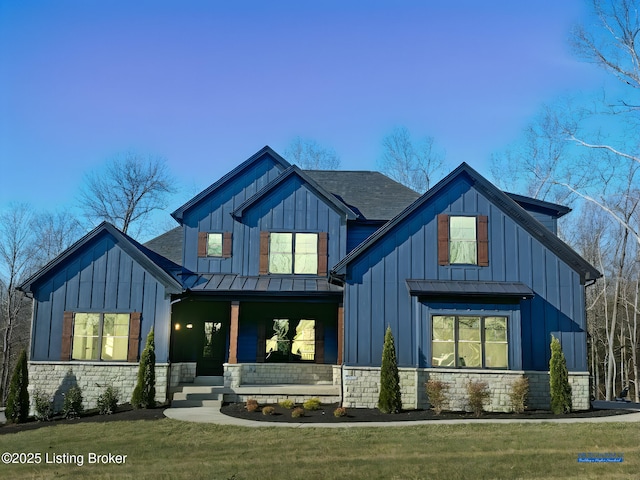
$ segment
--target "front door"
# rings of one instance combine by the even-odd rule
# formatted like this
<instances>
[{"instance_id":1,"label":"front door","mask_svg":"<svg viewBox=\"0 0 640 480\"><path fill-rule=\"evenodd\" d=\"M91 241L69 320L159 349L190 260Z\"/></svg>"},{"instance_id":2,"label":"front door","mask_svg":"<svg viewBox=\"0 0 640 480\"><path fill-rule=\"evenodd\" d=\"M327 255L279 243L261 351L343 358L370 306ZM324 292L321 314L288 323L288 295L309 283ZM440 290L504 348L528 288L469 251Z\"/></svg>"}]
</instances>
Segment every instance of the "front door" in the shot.
<instances>
[{"instance_id":1,"label":"front door","mask_svg":"<svg viewBox=\"0 0 640 480\"><path fill-rule=\"evenodd\" d=\"M223 375L223 363L225 362L226 344L226 329L223 322L205 321L202 324L202 334L200 337L202 341L199 348L196 375L201 376L219 376Z\"/></svg>"}]
</instances>

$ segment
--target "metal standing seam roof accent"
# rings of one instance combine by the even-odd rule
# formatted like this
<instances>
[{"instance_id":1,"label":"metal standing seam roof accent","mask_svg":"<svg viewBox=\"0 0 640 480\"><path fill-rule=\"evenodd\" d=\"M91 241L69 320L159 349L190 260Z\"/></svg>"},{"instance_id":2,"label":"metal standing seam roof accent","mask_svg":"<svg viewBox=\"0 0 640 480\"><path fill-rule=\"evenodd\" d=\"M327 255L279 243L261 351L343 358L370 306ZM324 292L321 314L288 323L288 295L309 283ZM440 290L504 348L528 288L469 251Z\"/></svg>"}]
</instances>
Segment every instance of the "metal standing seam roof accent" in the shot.
<instances>
[{"instance_id":1,"label":"metal standing seam roof accent","mask_svg":"<svg viewBox=\"0 0 640 480\"><path fill-rule=\"evenodd\" d=\"M252 294L308 295L342 294L344 288L329 283L327 278L260 276L245 276L234 274L193 274L184 279L184 283L187 289L192 292L227 294L231 293Z\"/></svg>"},{"instance_id":2,"label":"metal standing seam roof accent","mask_svg":"<svg viewBox=\"0 0 640 480\"><path fill-rule=\"evenodd\" d=\"M415 296L425 296L429 295L438 296L457 296L461 295L474 296L502 296L531 298L536 295L529 287L520 282L451 281L414 279L407 279L406 282L410 295Z\"/></svg>"}]
</instances>

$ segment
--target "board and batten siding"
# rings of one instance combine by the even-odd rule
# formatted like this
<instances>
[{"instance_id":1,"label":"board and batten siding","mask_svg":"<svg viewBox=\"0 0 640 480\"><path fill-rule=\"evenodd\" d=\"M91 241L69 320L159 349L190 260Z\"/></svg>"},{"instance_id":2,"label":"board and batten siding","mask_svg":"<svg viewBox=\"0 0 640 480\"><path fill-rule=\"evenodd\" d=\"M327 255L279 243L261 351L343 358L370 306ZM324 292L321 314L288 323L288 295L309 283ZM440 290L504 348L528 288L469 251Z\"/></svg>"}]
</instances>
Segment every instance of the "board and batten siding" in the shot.
<instances>
[{"instance_id":1,"label":"board and batten siding","mask_svg":"<svg viewBox=\"0 0 640 480\"><path fill-rule=\"evenodd\" d=\"M521 300L519 305L505 305L503 310L519 313L521 339L511 339L510 352L522 358L513 360L512 367L547 371L550 354L549 345L552 333L561 340L569 370L586 372L586 325L584 305L584 290L579 274L538 241L461 176L452 182L449 187L403 220L349 265L345 288L345 363L352 365L380 365L385 328L389 325L394 333L399 366L430 367L430 314L438 310L429 305L427 300L410 296L405 281L411 279L494 281L522 282L533 290L535 295L532 300ZM489 266L439 266L437 256L437 216L440 212L455 215L487 215L489 225ZM486 312L494 311L497 299L487 299ZM460 312L474 312L464 303L460 303Z\"/></svg>"},{"instance_id":2,"label":"board and batten siding","mask_svg":"<svg viewBox=\"0 0 640 480\"><path fill-rule=\"evenodd\" d=\"M142 312L138 355L142 351L148 332L154 327L156 361L161 363L169 360L170 301L165 292L165 287L120 247L112 236L105 232L85 246L81 253L65 261L34 287L34 306L32 330L31 361L60 361L62 341L63 315L65 311L121 313Z\"/></svg>"},{"instance_id":3,"label":"board and batten siding","mask_svg":"<svg viewBox=\"0 0 640 480\"><path fill-rule=\"evenodd\" d=\"M237 207L279 175L283 167L266 154L261 158L199 203L184 213L184 235L183 264L185 268L193 272L202 273L239 273L246 269L242 261L243 256L242 225L235 221L231 214ZM231 258L216 258L198 257L198 232L232 232L232 238Z\"/></svg>"},{"instance_id":4,"label":"board and batten siding","mask_svg":"<svg viewBox=\"0 0 640 480\"><path fill-rule=\"evenodd\" d=\"M316 233L328 232L328 268L330 269L346 255L346 221L343 215L307 186L303 180L296 176L292 176L276 187L273 191L250 207L243 215L242 224L242 249L237 253L242 267L238 273L245 275L259 275L260 241L260 231Z\"/></svg>"}]
</instances>

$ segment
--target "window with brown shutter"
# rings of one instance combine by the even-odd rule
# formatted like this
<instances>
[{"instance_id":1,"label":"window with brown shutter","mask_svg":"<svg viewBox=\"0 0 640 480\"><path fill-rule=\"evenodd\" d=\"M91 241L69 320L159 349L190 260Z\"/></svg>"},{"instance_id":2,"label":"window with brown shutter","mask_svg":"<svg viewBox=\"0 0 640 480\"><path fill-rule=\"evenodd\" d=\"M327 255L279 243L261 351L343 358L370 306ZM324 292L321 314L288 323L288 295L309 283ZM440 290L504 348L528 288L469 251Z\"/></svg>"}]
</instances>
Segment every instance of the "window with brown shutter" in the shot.
<instances>
[{"instance_id":1,"label":"window with brown shutter","mask_svg":"<svg viewBox=\"0 0 640 480\"><path fill-rule=\"evenodd\" d=\"M437 242L438 248L438 265L449 265L449 215L445 214L439 214L437 217L437 232L438 238Z\"/></svg>"},{"instance_id":2,"label":"window with brown shutter","mask_svg":"<svg viewBox=\"0 0 640 480\"><path fill-rule=\"evenodd\" d=\"M69 361L71 357L71 350L73 334L73 322L74 316L73 312L65 311L63 314L62 344L61 349L61 361Z\"/></svg>"},{"instance_id":3,"label":"window with brown shutter","mask_svg":"<svg viewBox=\"0 0 640 480\"><path fill-rule=\"evenodd\" d=\"M230 232L224 232L223 234L222 245L222 257L225 258L230 258L232 255L232 233Z\"/></svg>"},{"instance_id":4,"label":"window with brown shutter","mask_svg":"<svg viewBox=\"0 0 640 480\"><path fill-rule=\"evenodd\" d=\"M264 275L268 274L269 260L269 232L261 231L260 234L259 257L259 274Z\"/></svg>"},{"instance_id":5,"label":"window with brown shutter","mask_svg":"<svg viewBox=\"0 0 640 480\"><path fill-rule=\"evenodd\" d=\"M320 232L318 235L318 270L317 272L318 276L327 276L328 272L328 236L327 232Z\"/></svg>"},{"instance_id":6,"label":"window with brown shutter","mask_svg":"<svg viewBox=\"0 0 640 480\"><path fill-rule=\"evenodd\" d=\"M127 362L136 362L138 359L139 341L141 321L141 312L133 312L130 316L129 341Z\"/></svg>"},{"instance_id":7,"label":"window with brown shutter","mask_svg":"<svg viewBox=\"0 0 640 480\"><path fill-rule=\"evenodd\" d=\"M477 217L477 229L478 252L478 266L489 266L488 235L488 217L481 215Z\"/></svg>"},{"instance_id":8,"label":"window with brown shutter","mask_svg":"<svg viewBox=\"0 0 640 480\"><path fill-rule=\"evenodd\" d=\"M437 218L437 232L438 264L443 266L450 265L468 265L489 266L488 232L488 217L484 215L473 216L455 216L441 213Z\"/></svg>"},{"instance_id":9,"label":"window with brown shutter","mask_svg":"<svg viewBox=\"0 0 640 480\"><path fill-rule=\"evenodd\" d=\"M198 232L198 240L197 253L198 257L206 257L207 255L207 250L208 236L207 232Z\"/></svg>"}]
</instances>

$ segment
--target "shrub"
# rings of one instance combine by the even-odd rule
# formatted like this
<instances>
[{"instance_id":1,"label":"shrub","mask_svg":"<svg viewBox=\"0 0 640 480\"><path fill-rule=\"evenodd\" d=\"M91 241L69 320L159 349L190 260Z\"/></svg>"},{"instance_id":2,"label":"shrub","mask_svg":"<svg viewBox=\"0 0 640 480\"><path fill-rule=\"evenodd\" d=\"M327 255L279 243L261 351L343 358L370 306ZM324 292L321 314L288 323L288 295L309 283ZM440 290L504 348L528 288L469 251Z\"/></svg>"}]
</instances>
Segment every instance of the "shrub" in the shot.
<instances>
[{"instance_id":1,"label":"shrub","mask_svg":"<svg viewBox=\"0 0 640 480\"><path fill-rule=\"evenodd\" d=\"M304 416L304 409L300 407L297 407L292 410L291 414L293 418L298 418Z\"/></svg>"},{"instance_id":2,"label":"shrub","mask_svg":"<svg viewBox=\"0 0 640 480\"><path fill-rule=\"evenodd\" d=\"M34 393L35 417L38 421L49 421L53 415L53 401L50 397L40 390L36 390Z\"/></svg>"},{"instance_id":3,"label":"shrub","mask_svg":"<svg viewBox=\"0 0 640 480\"><path fill-rule=\"evenodd\" d=\"M6 405L5 413L7 420L16 423L21 423L26 421L28 416L29 410L28 377L27 360L26 351L22 349L11 378Z\"/></svg>"},{"instance_id":4,"label":"shrub","mask_svg":"<svg viewBox=\"0 0 640 480\"><path fill-rule=\"evenodd\" d=\"M334 410L333 415L337 418L344 417L347 415L347 411L345 407L338 407Z\"/></svg>"},{"instance_id":5,"label":"shrub","mask_svg":"<svg viewBox=\"0 0 640 480\"><path fill-rule=\"evenodd\" d=\"M81 388L78 386L73 386L64 394L63 409L63 415L67 418L74 418L80 416L84 410L83 405L83 400Z\"/></svg>"},{"instance_id":6,"label":"shrub","mask_svg":"<svg viewBox=\"0 0 640 480\"><path fill-rule=\"evenodd\" d=\"M286 400L281 400L278 404L283 408L291 410L294 406L294 402L293 401L289 399L284 399Z\"/></svg>"},{"instance_id":7,"label":"shrub","mask_svg":"<svg viewBox=\"0 0 640 480\"><path fill-rule=\"evenodd\" d=\"M488 401L490 397L490 393L486 382L476 381L470 381L467 385L468 401L468 405L476 416L480 416L484 410L484 406Z\"/></svg>"},{"instance_id":8,"label":"shrub","mask_svg":"<svg viewBox=\"0 0 640 480\"><path fill-rule=\"evenodd\" d=\"M305 401L304 400L303 406L305 410L314 411L319 409L321 404L320 400L317 398L312 398Z\"/></svg>"},{"instance_id":9,"label":"shrub","mask_svg":"<svg viewBox=\"0 0 640 480\"><path fill-rule=\"evenodd\" d=\"M529 382L527 377L522 376L512 383L511 387L511 391L509 394L510 402L512 410L516 413L523 413L526 408L526 402L529 390Z\"/></svg>"},{"instance_id":10,"label":"shrub","mask_svg":"<svg viewBox=\"0 0 640 480\"><path fill-rule=\"evenodd\" d=\"M134 408L151 408L155 407L155 355L154 332L152 327L146 339L146 344L141 356L138 374L137 382L132 395L131 403Z\"/></svg>"},{"instance_id":11,"label":"shrub","mask_svg":"<svg viewBox=\"0 0 640 480\"><path fill-rule=\"evenodd\" d=\"M448 400L446 394L449 388L447 384L441 381L437 380L429 380L426 384L426 391L428 398L430 404L436 415L439 415L443 410L447 404Z\"/></svg>"},{"instance_id":12,"label":"shrub","mask_svg":"<svg viewBox=\"0 0 640 480\"><path fill-rule=\"evenodd\" d=\"M557 338L552 337L551 345L550 372L550 383L551 409L554 414L559 414L571 412L572 407L572 389L568 379L568 374L565 357L562 350L561 344Z\"/></svg>"},{"instance_id":13,"label":"shrub","mask_svg":"<svg viewBox=\"0 0 640 480\"><path fill-rule=\"evenodd\" d=\"M381 370L380 383L380 390L378 404L378 409L384 413L396 413L400 411L402 406L400 386L396 355L394 340L390 327L388 327L385 334L383 349Z\"/></svg>"},{"instance_id":14,"label":"shrub","mask_svg":"<svg viewBox=\"0 0 640 480\"><path fill-rule=\"evenodd\" d=\"M110 414L115 413L119 399L119 395L117 389L110 385L106 387L105 391L98 396L97 403L98 408L101 415Z\"/></svg>"},{"instance_id":15,"label":"shrub","mask_svg":"<svg viewBox=\"0 0 640 480\"><path fill-rule=\"evenodd\" d=\"M257 400L253 399L249 399L246 401L245 408L250 412L254 412L258 410L259 406Z\"/></svg>"},{"instance_id":16,"label":"shrub","mask_svg":"<svg viewBox=\"0 0 640 480\"><path fill-rule=\"evenodd\" d=\"M275 407L271 406L266 406L262 408L262 414L265 415L273 415L275 412Z\"/></svg>"}]
</instances>

